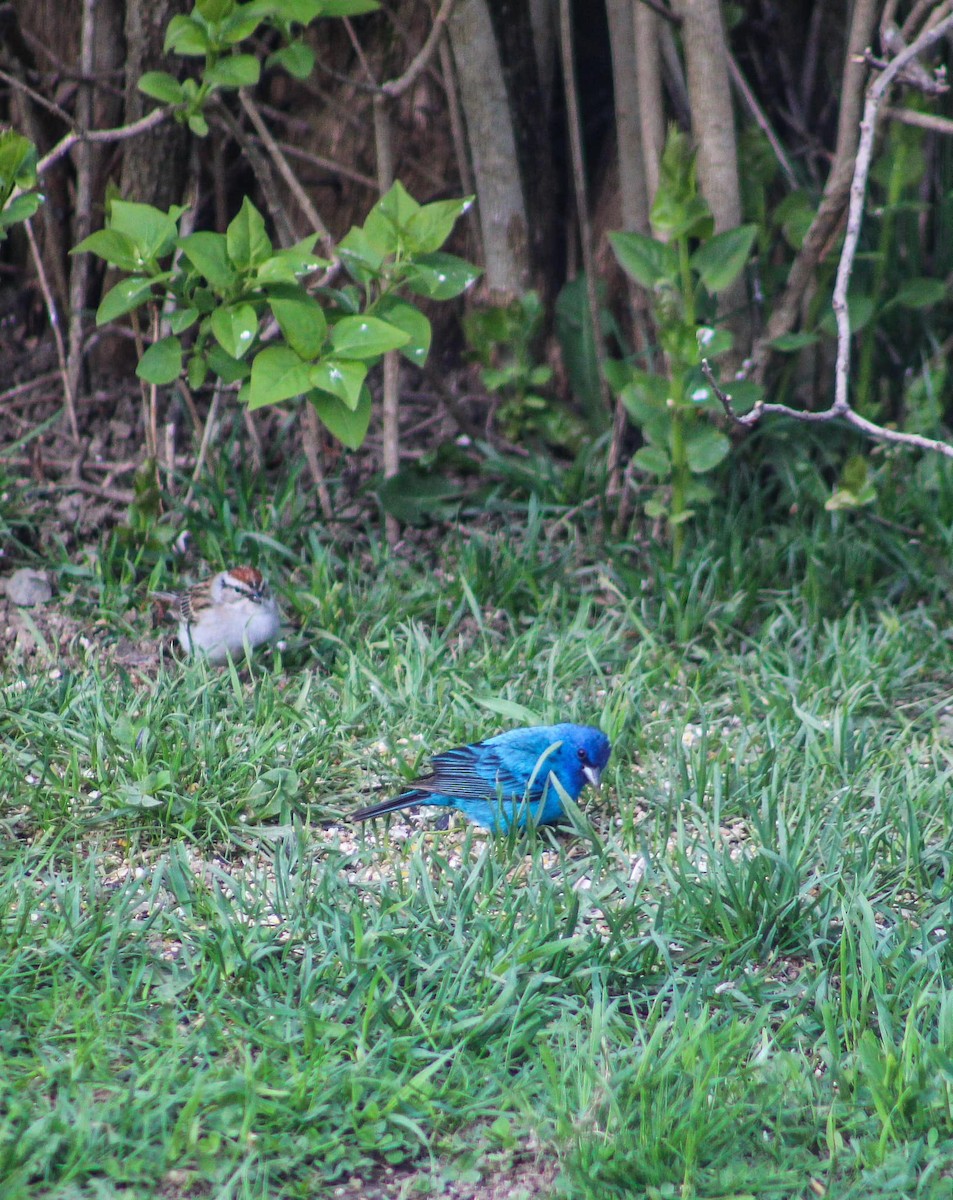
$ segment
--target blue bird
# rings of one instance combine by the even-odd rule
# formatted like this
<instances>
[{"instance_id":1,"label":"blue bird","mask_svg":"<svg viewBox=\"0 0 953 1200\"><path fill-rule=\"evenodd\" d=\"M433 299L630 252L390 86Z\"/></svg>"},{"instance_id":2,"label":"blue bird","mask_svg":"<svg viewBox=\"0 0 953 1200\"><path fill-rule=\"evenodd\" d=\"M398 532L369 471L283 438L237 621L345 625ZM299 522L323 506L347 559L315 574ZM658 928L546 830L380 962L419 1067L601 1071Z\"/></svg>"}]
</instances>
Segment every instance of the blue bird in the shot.
<instances>
[{"instance_id":1,"label":"blue bird","mask_svg":"<svg viewBox=\"0 0 953 1200\"><path fill-rule=\"evenodd\" d=\"M612 749L608 737L595 727L565 723L555 725L514 729L475 744L452 749L433 756L431 773L414 781L411 789L383 802L360 809L350 815L351 821L362 821L416 805L428 805L459 809L469 820L493 832L506 832L513 824L522 829L530 819L537 824L553 823L565 815L559 791L551 783L555 779L574 802L588 783L598 787Z\"/></svg>"}]
</instances>

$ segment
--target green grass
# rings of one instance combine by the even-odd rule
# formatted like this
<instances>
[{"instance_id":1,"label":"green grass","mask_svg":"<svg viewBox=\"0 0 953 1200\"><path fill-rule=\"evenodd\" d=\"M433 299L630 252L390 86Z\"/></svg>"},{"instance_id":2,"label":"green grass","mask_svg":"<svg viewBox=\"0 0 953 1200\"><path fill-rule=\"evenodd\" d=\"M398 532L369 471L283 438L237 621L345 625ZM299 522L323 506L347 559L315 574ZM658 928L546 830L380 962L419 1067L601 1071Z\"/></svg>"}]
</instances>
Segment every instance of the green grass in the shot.
<instances>
[{"instance_id":1,"label":"green grass","mask_svg":"<svg viewBox=\"0 0 953 1200\"><path fill-rule=\"evenodd\" d=\"M371 537L354 553L319 537L291 488L283 505L247 486L236 501L210 483L199 547L212 563L252 556L273 579L298 626L285 651L239 674L166 660L154 681L76 652L61 672L41 661L0 665L0 1195L16 1198L134 1195L260 1197L484 1195L508 1179L514 1195L582 1197L948 1197L953 1195L953 807L953 668L948 573L953 484L942 471L903 488L904 459L884 481L891 524L823 512L820 480L797 463L761 477L739 462L726 503L697 526L678 572L652 547L597 543L546 496L517 515L511 506L393 558ZM527 719L601 722L615 743L601 796L585 795L574 829L499 837L398 821L356 830L337 819L375 788L394 789L438 750ZM173 583L161 564L136 570L107 542L96 568L63 565L73 613L116 634L151 636L131 606L147 577Z\"/></svg>"}]
</instances>

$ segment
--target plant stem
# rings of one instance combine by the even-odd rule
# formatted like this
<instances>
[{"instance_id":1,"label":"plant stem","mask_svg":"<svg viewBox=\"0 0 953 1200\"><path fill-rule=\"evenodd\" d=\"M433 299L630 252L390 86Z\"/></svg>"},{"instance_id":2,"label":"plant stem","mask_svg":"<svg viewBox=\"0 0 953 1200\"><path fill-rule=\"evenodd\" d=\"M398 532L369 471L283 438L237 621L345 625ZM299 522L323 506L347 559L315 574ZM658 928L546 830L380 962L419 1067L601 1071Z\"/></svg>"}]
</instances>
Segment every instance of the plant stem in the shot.
<instances>
[{"instance_id":1,"label":"plant stem","mask_svg":"<svg viewBox=\"0 0 953 1200\"><path fill-rule=\"evenodd\" d=\"M684 513L690 472L686 455L685 434L686 413L684 403L687 365L679 360L670 363L670 378L672 393L669 402L672 406L671 447L672 469L672 494L670 523L673 549L673 561L677 564L684 549ZM693 329L696 323L694 286L690 264L688 238L681 235L677 240L683 307L683 321L686 327Z\"/></svg>"}]
</instances>

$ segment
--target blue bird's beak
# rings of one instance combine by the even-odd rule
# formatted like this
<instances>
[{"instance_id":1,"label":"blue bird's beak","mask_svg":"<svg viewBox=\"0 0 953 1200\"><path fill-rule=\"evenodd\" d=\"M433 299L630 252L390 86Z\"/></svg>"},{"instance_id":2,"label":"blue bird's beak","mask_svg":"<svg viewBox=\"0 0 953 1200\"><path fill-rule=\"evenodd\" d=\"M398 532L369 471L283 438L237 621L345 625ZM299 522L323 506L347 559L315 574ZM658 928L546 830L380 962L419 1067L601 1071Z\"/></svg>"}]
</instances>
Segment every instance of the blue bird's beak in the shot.
<instances>
[{"instance_id":1,"label":"blue bird's beak","mask_svg":"<svg viewBox=\"0 0 953 1200\"><path fill-rule=\"evenodd\" d=\"M601 776L602 772L597 768L590 765L583 766L583 774L588 782L596 789L599 789L601 782Z\"/></svg>"}]
</instances>

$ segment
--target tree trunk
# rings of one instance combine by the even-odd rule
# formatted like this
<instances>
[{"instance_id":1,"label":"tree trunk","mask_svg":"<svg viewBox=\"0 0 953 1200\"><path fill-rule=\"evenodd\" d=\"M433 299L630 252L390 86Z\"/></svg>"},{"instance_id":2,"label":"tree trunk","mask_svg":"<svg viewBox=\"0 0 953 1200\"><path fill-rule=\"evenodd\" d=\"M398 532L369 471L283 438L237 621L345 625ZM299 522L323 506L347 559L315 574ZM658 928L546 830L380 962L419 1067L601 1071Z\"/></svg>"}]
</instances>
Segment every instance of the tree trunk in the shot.
<instances>
[{"instance_id":1,"label":"tree trunk","mask_svg":"<svg viewBox=\"0 0 953 1200\"><path fill-rule=\"evenodd\" d=\"M174 121L168 121L156 129L124 145L120 189L124 198L140 201L165 209L182 200L188 166L189 134L184 126ZM155 104L138 92L137 83L144 72L156 69L175 70L176 60L162 53L166 27L173 16L189 11L192 7L188 0L127 0L125 24L127 51L125 78L125 115L127 122L135 120Z\"/></svg>"},{"instance_id":2,"label":"tree trunk","mask_svg":"<svg viewBox=\"0 0 953 1200\"><path fill-rule=\"evenodd\" d=\"M665 141L665 120L659 40L660 17L640 0L631 0L634 10L634 32L637 61L636 77L638 89L638 100L647 202L650 209L658 187L661 160Z\"/></svg>"},{"instance_id":3,"label":"tree trunk","mask_svg":"<svg viewBox=\"0 0 953 1200\"><path fill-rule=\"evenodd\" d=\"M636 47L635 17L631 0L606 0L612 59L616 133L622 222L623 228L645 234L649 232L648 211L649 206L646 184L639 103L638 65Z\"/></svg>"},{"instance_id":4,"label":"tree trunk","mask_svg":"<svg viewBox=\"0 0 953 1200\"><path fill-rule=\"evenodd\" d=\"M531 271L527 209L522 188L516 135L490 12L486 0L460 0L448 25L474 169L485 255L485 285L493 299L504 302L522 293L530 285Z\"/></svg>"},{"instance_id":5,"label":"tree trunk","mask_svg":"<svg viewBox=\"0 0 953 1200\"><path fill-rule=\"evenodd\" d=\"M742 213L736 139L726 39L719 0L681 0L679 11L682 18L682 32L693 132L697 147L697 164L700 189L712 210L716 232L728 231L741 223ZM735 356L743 357L750 344L750 315L748 311L746 282L743 276L719 296L719 312L725 315L735 337Z\"/></svg>"}]
</instances>

